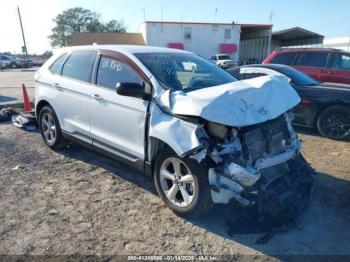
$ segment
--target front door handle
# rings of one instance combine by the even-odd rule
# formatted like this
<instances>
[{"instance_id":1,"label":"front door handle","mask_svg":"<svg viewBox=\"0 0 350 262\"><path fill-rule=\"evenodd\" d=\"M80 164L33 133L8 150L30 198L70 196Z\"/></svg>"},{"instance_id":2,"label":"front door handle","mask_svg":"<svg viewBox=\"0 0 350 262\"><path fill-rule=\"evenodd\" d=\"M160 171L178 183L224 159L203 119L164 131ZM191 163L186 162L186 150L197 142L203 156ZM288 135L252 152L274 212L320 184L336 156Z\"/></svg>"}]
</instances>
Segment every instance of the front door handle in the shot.
<instances>
[{"instance_id":1,"label":"front door handle","mask_svg":"<svg viewBox=\"0 0 350 262\"><path fill-rule=\"evenodd\" d=\"M53 83L53 86L57 88L61 88L61 87L59 83Z\"/></svg>"}]
</instances>

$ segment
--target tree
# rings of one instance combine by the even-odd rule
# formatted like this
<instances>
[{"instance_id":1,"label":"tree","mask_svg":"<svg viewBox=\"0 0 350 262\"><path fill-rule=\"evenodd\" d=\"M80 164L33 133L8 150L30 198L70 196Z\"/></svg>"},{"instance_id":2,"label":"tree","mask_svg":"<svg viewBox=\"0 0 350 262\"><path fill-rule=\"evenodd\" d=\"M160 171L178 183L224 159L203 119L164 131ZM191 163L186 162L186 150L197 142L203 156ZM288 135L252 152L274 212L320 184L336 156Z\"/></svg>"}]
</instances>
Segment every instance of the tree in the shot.
<instances>
[{"instance_id":1,"label":"tree","mask_svg":"<svg viewBox=\"0 0 350 262\"><path fill-rule=\"evenodd\" d=\"M72 35L76 32L126 32L126 28L123 22L120 22L116 20L111 20L105 24L99 20L101 15L88 9L84 9L80 7L74 7L76 8L71 8L64 11L60 14L53 20L56 24L54 28L52 29L52 33L49 37L52 47L60 47L67 46L71 39Z\"/></svg>"},{"instance_id":2,"label":"tree","mask_svg":"<svg viewBox=\"0 0 350 262\"><path fill-rule=\"evenodd\" d=\"M111 20L105 24L104 25L104 32L117 32L124 33L126 32L126 28L123 22L120 22L115 20Z\"/></svg>"}]
</instances>

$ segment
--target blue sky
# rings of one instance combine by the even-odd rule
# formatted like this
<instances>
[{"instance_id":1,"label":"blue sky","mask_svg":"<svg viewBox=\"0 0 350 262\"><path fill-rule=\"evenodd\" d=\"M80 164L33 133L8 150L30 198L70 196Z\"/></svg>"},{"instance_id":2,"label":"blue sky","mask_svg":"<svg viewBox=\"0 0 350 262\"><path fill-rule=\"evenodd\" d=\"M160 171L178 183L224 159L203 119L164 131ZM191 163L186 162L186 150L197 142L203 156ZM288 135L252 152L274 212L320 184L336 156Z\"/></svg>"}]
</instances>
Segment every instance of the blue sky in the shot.
<instances>
[{"instance_id":1,"label":"blue sky","mask_svg":"<svg viewBox=\"0 0 350 262\"><path fill-rule=\"evenodd\" d=\"M327 37L350 36L350 0L291 0L287 1L277 0L217 0L213 1L207 0L193 1L187 0L92 0L0 0L1 9L5 15L0 17L0 39L0 51L19 51L21 39L18 18L15 11L16 5L20 6L27 36L29 49L39 53L49 49L50 45L46 36L49 35L53 25L52 20L58 13L67 8L79 6L99 12L104 20L115 19L123 19L129 32L137 32L140 24L143 20L143 13L141 9L145 8L146 20L161 20L163 11L163 21L180 21L213 22L217 7L217 22L262 23L269 23L270 12L274 11L273 22L275 31L295 26L299 26L324 35Z\"/></svg>"}]
</instances>

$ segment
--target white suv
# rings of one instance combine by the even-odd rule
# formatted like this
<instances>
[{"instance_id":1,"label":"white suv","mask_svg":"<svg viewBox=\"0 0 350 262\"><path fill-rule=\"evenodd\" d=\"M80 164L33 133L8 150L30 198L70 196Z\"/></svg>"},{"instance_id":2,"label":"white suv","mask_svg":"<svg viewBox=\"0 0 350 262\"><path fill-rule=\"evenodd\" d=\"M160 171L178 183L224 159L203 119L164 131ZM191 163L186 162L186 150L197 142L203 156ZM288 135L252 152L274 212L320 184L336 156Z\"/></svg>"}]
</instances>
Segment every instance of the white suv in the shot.
<instances>
[{"instance_id":1,"label":"white suv","mask_svg":"<svg viewBox=\"0 0 350 262\"><path fill-rule=\"evenodd\" d=\"M267 216L295 205L297 201L282 201L287 195L289 200L299 197L299 203L305 203L310 192L311 170L299 153L300 145L291 125L291 108L301 100L289 85L287 79L266 77L243 81L239 81L207 60L188 52L164 48L129 46L94 46L61 49L41 67L35 76L35 90L36 112L42 136L47 146L56 150L66 145L68 141L80 143L133 166L153 177L160 197L177 214L190 217L200 215L215 203L227 203L233 199L246 206L255 205Z\"/></svg>"}]
</instances>

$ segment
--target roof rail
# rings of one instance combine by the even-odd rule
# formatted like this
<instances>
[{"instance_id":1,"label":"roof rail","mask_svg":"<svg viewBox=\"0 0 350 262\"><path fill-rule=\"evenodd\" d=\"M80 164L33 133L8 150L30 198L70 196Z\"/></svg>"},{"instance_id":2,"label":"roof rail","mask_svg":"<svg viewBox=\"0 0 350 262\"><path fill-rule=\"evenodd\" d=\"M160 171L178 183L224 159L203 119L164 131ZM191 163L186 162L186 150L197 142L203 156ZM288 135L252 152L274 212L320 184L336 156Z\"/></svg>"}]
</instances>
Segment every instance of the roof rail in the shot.
<instances>
[{"instance_id":1,"label":"roof rail","mask_svg":"<svg viewBox=\"0 0 350 262\"><path fill-rule=\"evenodd\" d=\"M281 47L277 49L278 51L289 50L319 50L336 51L342 51L344 50L334 48L330 48L316 47L308 47L310 48L304 47Z\"/></svg>"}]
</instances>

